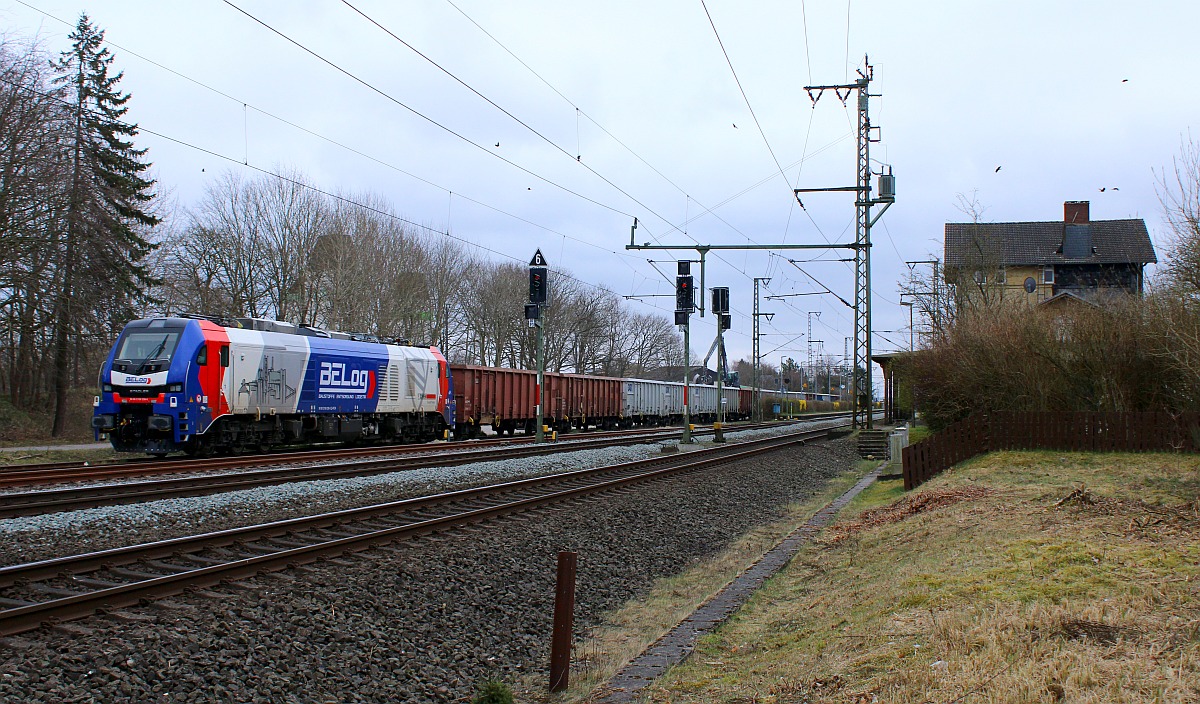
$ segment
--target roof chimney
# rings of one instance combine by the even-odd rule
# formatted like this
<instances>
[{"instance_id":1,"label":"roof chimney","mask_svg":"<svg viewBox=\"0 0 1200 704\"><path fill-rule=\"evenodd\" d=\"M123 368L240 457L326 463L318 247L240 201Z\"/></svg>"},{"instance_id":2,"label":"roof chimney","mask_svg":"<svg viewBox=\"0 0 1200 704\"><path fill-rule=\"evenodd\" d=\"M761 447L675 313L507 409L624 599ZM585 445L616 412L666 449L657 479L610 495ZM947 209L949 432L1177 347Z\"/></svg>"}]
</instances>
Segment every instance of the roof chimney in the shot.
<instances>
[{"instance_id":1,"label":"roof chimney","mask_svg":"<svg viewBox=\"0 0 1200 704\"><path fill-rule=\"evenodd\" d=\"M1089 223L1089 201L1068 201L1064 203L1064 222L1067 224L1085 225Z\"/></svg>"}]
</instances>

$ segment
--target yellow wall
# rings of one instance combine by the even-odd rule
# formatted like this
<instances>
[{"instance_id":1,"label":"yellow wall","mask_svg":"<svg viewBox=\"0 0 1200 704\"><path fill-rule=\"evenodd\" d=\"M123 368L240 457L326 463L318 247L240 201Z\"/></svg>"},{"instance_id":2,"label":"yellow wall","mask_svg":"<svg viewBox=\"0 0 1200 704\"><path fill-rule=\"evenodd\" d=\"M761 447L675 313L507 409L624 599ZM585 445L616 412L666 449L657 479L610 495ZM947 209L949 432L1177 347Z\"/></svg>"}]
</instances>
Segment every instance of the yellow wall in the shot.
<instances>
[{"instance_id":1,"label":"yellow wall","mask_svg":"<svg viewBox=\"0 0 1200 704\"><path fill-rule=\"evenodd\" d=\"M986 287L989 293L989 298L993 298L997 289L1002 287L1000 293L1002 298L1007 301L1025 301L1031 304L1037 304L1053 296L1053 285L1043 283L1043 276L1044 266L1013 266L1005 268L1005 284L997 284L994 279L994 273L990 275ZM959 294L971 297L978 291L977 284L972 284L960 287ZM1024 288L1025 278L1033 277L1036 285L1033 293L1027 293Z\"/></svg>"},{"instance_id":2,"label":"yellow wall","mask_svg":"<svg viewBox=\"0 0 1200 704\"><path fill-rule=\"evenodd\" d=\"M1053 285L1043 283L1043 266L1036 267L1006 267L1006 281L1003 295L1005 299L1013 299L1018 300L1023 298L1033 305L1053 296ZM1033 278L1037 285L1033 293L1026 293L1024 286L1025 279L1029 277Z\"/></svg>"}]
</instances>

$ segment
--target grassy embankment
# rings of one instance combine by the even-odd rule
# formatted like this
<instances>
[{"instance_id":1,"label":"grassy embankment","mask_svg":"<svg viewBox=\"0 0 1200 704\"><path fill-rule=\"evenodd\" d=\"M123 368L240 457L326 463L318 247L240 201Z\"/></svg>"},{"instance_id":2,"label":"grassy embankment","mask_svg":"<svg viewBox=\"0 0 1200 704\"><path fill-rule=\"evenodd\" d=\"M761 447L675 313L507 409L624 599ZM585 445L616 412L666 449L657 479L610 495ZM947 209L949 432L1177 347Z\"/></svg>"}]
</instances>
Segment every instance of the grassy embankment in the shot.
<instances>
[{"instance_id":1,"label":"grassy embankment","mask_svg":"<svg viewBox=\"0 0 1200 704\"><path fill-rule=\"evenodd\" d=\"M840 523L804 551L727 625L704 641L692 658L653 687L652 702L1200 702L1200 512L1200 457L1177 455L1096 455L1041 452L992 454L970 461L905 497L898 481L876 484L845 510Z\"/></svg>"},{"instance_id":2,"label":"grassy embankment","mask_svg":"<svg viewBox=\"0 0 1200 704\"><path fill-rule=\"evenodd\" d=\"M96 442L91 427L93 389L80 389L72 392L69 398L70 408L67 418L66 432L59 438L52 437L50 433L53 418L49 400L46 407L29 410L14 407L8 399L0 397L0 447L47 446L91 443ZM76 451L54 449L0 453L0 465L82 460L95 461L113 458L118 455L110 450L90 450Z\"/></svg>"},{"instance_id":3,"label":"grassy embankment","mask_svg":"<svg viewBox=\"0 0 1200 704\"><path fill-rule=\"evenodd\" d=\"M877 483L846 508L838 524L801 553L720 631L703 640L694 656L650 688L650 702L1200 702L1200 511L1200 457L1179 455L1097 455L1044 452L994 454L970 461L906 496L898 481ZM581 701L592 688L756 558L780 537L854 482L848 475L805 504L792 507L788 519L743 536L729 551L674 578L660 581L647 598L627 605L577 649L572 690L562 697L546 697L543 676L524 682L522 701Z\"/></svg>"}]
</instances>

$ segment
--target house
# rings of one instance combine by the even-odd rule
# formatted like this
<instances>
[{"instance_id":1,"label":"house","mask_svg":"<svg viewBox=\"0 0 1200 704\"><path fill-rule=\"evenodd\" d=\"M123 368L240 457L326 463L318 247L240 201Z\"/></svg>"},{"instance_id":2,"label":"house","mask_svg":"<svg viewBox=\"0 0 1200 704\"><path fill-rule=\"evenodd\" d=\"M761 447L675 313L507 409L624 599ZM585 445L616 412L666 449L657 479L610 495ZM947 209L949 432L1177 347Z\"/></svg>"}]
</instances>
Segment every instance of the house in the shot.
<instances>
[{"instance_id":1,"label":"house","mask_svg":"<svg viewBox=\"0 0 1200 704\"><path fill-rule=\"evenodd\" d=\"M1063 221L983 223L946 223L945 228L945 269L947 282L957 286L958 295L1025 300L1031 303L1080 299L1094 303L1116 294L1141 295L1144 285L1144 266L1158 261L1143 219L1089 220L1089 201L1069 201L1064 204Z\"/></svg>"}]
</instances>

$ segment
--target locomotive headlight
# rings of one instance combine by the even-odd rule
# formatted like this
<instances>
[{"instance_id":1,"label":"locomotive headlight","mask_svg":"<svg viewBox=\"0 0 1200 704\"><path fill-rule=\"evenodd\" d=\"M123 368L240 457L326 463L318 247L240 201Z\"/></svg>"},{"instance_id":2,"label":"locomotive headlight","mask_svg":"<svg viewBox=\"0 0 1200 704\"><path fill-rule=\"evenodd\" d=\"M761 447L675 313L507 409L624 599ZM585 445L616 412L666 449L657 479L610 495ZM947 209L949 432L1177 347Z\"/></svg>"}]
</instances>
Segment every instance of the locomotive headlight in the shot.
<instances>
[{"instance_id":1,"label":"locomotive headlight","mask_svg":"<svg viewBox=\"0 0 1200 704\"><path fill-rule=\"evenodd\" d=\"M175 392L175 393L183 391L183 385L179 383L175 383L177 384L172 384L168 385L167 390L169 392Z\"/></svg>"}]
</instances>

